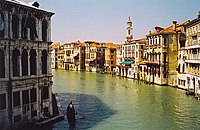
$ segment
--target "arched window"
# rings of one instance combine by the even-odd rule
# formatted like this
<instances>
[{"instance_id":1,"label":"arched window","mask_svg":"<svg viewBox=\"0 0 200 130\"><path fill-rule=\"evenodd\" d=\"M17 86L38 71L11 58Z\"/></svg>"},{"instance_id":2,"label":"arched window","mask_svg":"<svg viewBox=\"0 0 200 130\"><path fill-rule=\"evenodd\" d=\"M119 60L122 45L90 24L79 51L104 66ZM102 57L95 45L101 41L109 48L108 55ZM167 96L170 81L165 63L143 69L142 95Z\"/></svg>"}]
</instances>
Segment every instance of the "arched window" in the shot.
<instances>
[{"instance_id":1,"label":"arched window","mask_svg":"<svg viewBox=\"0 0 200 130\"><path fill-rule=\"evenodd\" d=\"M27 39L27 28L26 24L27 20L26 17L23 17L22 20L21 33L22 39Z\"/></svg>"},{"instance_id":2,"label":"arched window","mask_svg":"<svg viewBox=\"0 0 200 130\"><path fill-rule=\"evenodd\" d=\"M25 48L22 52L22 76L27 76L28 74L28 54L26 49Z\"/></svg>"},{"instance_id":3,"label":"arched window","mask_svg":"<svg viewBox=\"0 0 200 130\"><path fill-rule=\"evenodd\" d=\"M177 70L179 73L180 71L181 65L179 63Z\"/></svg>"},{"instance_id":4,"label":"arched window","mask_svg":"<svg viewBox=\"0 0 200 130\"><path fill-rule=\"evenodd\" d=\"M43 41L47 41L47 31L48 25L46 20L43 20L42 25L42 39Z\"/></svg>"},{"instance_id":5,"label":"arched window","mask_svg":"<svg viewBox=\"0 0 200 130\"><path fill-rule=\"evenodd\" d=\"M154 52L154 61L157 61L157 54L158 53Z\"/></svg>"},{"instance_id":6,"label":"arched window","mask_svg":"<svg viewBox=\"0 0 200 130\"><path fill-rule=\"evenodd\" d=\"M185 72L185 64L183 64L182 68L182 72Z\"/></svg>"},{"instance_id":7,"label":"arched window","mask_svg":"<svg viewBox=\"0 0 200 130\"><path fill-rule=\"evenodd\" d=\"M34 39L39 36L37 36L36 26L35 19L33 18L29 18L28 28L30 28L30 40L36 40Z\"/></svg>"},{"instance_id":8,"label":"arched window","mask_svg":"<svg viewBox=\"0 0 200 130\"><path fill-rule=\"evenodd\" d=\"M31 49L30 52L30 75L36 75L36 51L33 49Z\"/></svg>"},{"instance_id":9,"label":"arched window","mask_svg":"<svg viewBox=\"0 0 200 130\"><path fill-rule=\"evenodd\" d=\"M47 74L47 52L48 51L44 50L42 52L42 59L41 57L42 61L42 74Z\"/></svg>"},{"instance_id":10,"label":"arched window","mask_svg":"<svg viewBox=\"0 0 200 130\"><path fill-rule=\"evenodd\" d=\"M164 55L163 58L164 56L163 61L165 64L167 61L167 53L165 52L162 54Z\"/></svg>"},{"instance_id":11,"label":"arched window","mask_svg":"<svg viewBox=\"0 0 200 130\"><path fill-rule=\"evenodd\" d=\"M36 37L38 37L36 29L36 25L35 20L34 18L28 17L29 18L24 17L23 19L22 17L22 29L21 34L22 32L22 38L24 39L35 40Z\"/></svg>"},{"instance_id":12,"label":"arched window","mask_svg":"<svg viewBox=\"0 0 200 130\"><path fill-rule=\"evenodd\" d=\"M20 60L19 62L20 51L18 49L14 49L16 50L13 50L12 54L12 58L13 72L13 76L15 77L16 76L20 76L20 68L19 64Z\"/></svg>"},{"instance_id":13,"label":"arched window","mask_svg":"<svg viewBox=\"0 0 200 130\"><path fill-rule=\"evenodd\" d=\"M4 37L4 32L5 28L4 17L3 13L0 13L0 37Z\"/></svg>"},{"instance_id":14,"label":"arched window","mask_svg":"<svg viewBox=\"0 0 200 130\"><path fill-rule=\"evenodd\" d=\"M167 44L167 38L164 37L164 44Z\"/></svg>"},{"instance_id":15,"label":"arched window","mask_svg":"<svg viewBox=\"0 0 200 130\"><path fill-rule=\"evenodd\" d=\"M0 78L5 78L5 59L4 52L1 48L0 50Z\"/></svg>"},{"instance_id":16,"label":"arched window","mask_svg":"<svg viewBox=\"0 0 200 130\"><path fill-rule=\"evenodd\" d=\"M17 15L13 15L12 18L12 36L15 40L16 39L19 37L19 19Z\"/></svg>"}]
</instances>

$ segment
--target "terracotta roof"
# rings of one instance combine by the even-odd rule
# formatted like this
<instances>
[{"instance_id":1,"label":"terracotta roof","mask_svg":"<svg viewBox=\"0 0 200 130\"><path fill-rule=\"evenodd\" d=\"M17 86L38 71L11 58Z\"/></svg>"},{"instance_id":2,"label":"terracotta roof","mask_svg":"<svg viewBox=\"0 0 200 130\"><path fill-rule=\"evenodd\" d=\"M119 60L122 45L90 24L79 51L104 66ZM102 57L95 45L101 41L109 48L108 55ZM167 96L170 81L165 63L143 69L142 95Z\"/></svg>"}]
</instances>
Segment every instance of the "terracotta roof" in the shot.
<instances>
[{"instance_id":1,"label":"terracotta roof","mask_svg":"<svg viewBox=\"0 0 200 130\"><path fill-rule=\"evenodd\" d=\"M105 46L108 48L117 48L121 45L117 44L109 43L105 43Z\"/></svg>"},{"instance_id":2,"label":"terracotta roof","mask_svg":"<svg viewBox=\"0 0 200 130\"><path fill-rule=\"evenodd\" d=\"M79 41L75 42L65 43L65 45L72 44L76 45L77 46L85 46L85 43Z\"/></svg>"},{"instance_id":3,"label":"terracotta roof","mask_svg":"<svg viewBox=\"0 0 200 130\"><path fill-rule=\"evenodd\" d=\"M115 44L116 48L121 48L122 46L122 44Z\"/></svg>"},{"instance_id":4,"label":"terracotta roof","mask_svg":"<svg viewBox=\"0 0 200 130\"><path fill-rule=\"evenodd\" d=\"M79 43L80 46L85 46L85 43Z\"/></svg>"},{"instance_id":5,"label":"terracotta roof","mask_svg":"<svg viewBox=\"0 0 200 130\"><path fill-rule=\"evenodd\" d=\"M133 40L136 42L146 42L146 38L142 38L140 39Z\"/></svg>"},{"instance_id":6,"label":"terracotta roof","mask_svg":"<svg viewBox=\"0 0 200 130\"><path fill-rule=\"evenodd\" d=\"M52 43L51 46L52 49L59 48L60 44L58 43Z\"/></svg>"},{"instance_id":7,"label":"terracotta roof","mask_svg":"<svg viewBox=\"0 0 200 130\"><path fill-rule=\"evenodd\" d=\"M87 40L89 41L84 41L84 43L90 43L88 44L94 43L98 43L94 41L91 41Z\"/></svg>"},{"instance_id":8,"label":"terracotta roof","mask_svg":"<svg viewBox=\"0 0 200 130\"><path fill-rule=\"evenodd\" d=\"M155 31L153 32L151 32L147 35L153 35L165 33L172 33L173 31L173 25L172 25L168 27L164 29L163 29L160 27L155 27ZM176 24L176 29L177 31L181 31L183 26L185 26L191 21L188 20L186 21L181 24Z\"/></svg>"},{"instance_id":9,"label":"terracotta roof","mask_svg":"<svg viewBox=\"0 0 200 130\"><path fill-rule=\"evenodd\" d=\"M105 43L105 45L107 48L111 48L113 45L113 43Z\"/></svg>"},{"instance_id":10,"label":"terracotta roof","mask_svg":"<svg viewBox=\"0 0 200 130\"><path fill-rule=\"evenodd\" d=\"M91 47L96 47L100 44L95 43L91 43L90 46Z\"/></svg>"}]
</instances>

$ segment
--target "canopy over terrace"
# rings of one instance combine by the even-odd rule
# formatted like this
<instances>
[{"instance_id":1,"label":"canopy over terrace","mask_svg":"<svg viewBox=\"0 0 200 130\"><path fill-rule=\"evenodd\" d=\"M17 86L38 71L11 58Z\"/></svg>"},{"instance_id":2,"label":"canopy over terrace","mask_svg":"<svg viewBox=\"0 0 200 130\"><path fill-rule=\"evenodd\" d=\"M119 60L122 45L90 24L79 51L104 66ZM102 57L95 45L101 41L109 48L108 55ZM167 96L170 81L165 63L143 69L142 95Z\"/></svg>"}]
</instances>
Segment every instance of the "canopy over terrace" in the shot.
<instances>
[{"instance_id":1,"label":"canopy over terrace","mask_svg":"<svg viewBox=\"0 0 200 130\"><path fill-rule=\"evenodd\" d=\"M126 65L131 65L132 63L132 61L124 61L119 64Z\"/></svg>"}]
</instances>

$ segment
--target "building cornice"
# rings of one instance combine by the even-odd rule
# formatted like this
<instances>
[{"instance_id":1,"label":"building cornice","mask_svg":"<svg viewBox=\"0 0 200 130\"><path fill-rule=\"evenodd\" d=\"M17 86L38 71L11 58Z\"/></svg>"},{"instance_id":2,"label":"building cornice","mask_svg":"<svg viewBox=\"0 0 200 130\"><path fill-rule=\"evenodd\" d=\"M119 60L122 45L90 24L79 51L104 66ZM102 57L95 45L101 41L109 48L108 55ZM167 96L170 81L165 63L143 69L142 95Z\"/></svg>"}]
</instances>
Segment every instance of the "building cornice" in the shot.
<instances>
[{"instance_id":1,"label":"building cornice","mask_svg":"<svg viewBox=\"0 0 200 130\"><path fill-rule=\"evenodd\" d=\"M200 23L200 17L197 18L193 20L185 26L188 28L192 26Z\"/></svg>"},{"instance_id":2,"label":"building cornice","mask_svg":"<svg viewBox=\"0 0 200 130\"><path fill-rule=\"evenodd\" d=\"M35 13L34 14L38 15L38 17L43 17L43 15L45 15L49 17L49 19L52 15L56 14L50 11L47 11L43 9L35 7L32 5L24 2L12 0L13 1L9 0L2 0L4 1L0 1L0 10L3 10L1 9L13 12L12 8L13 9L15 7L16 7L15 10L17 12L23 12L25 13L30 12L31 14Z\"/></svg>"}]
</instances>

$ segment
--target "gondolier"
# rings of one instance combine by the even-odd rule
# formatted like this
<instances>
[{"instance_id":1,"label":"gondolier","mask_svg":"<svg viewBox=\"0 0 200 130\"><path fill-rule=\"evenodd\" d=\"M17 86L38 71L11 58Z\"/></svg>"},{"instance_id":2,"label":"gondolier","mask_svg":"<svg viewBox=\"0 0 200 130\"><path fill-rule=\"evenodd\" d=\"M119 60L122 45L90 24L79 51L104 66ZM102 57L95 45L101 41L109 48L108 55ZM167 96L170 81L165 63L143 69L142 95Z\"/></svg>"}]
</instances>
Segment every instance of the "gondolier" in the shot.
<instances>
[{"instance_id":1,"label":"gondolier","mask_svg":"<svg viewBox=\"0 0 200 130\"><path fill-rule=\"evenodd\" d=\"M72 101L68 104L67 111L67 116L68 122L70 127L75 127L76 121L75 115L78 113L76 112L74 107L72 103Z\"/></svg>"}]
</instances>

